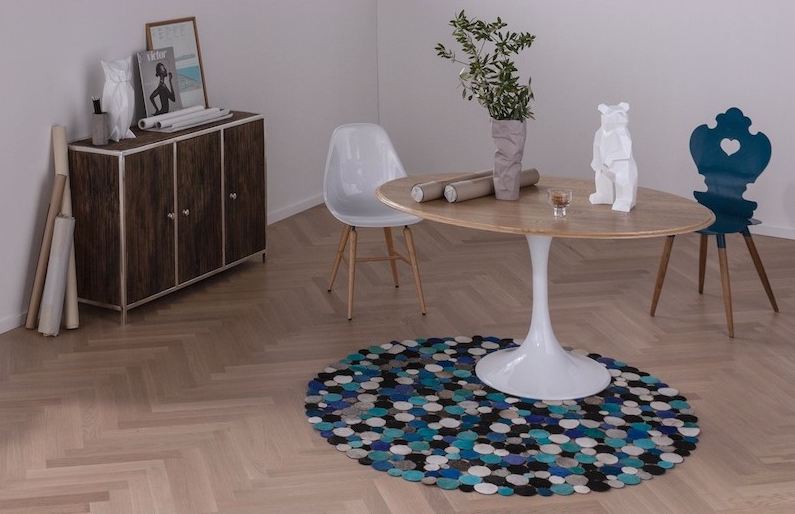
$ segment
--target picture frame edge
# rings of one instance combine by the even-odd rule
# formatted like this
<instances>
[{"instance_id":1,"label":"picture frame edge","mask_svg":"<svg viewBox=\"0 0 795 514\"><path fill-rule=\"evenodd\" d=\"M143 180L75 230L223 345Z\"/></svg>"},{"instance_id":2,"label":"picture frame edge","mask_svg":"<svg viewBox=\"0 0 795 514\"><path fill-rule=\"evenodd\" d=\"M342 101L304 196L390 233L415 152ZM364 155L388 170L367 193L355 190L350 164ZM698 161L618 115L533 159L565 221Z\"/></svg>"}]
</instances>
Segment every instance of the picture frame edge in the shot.
<instances>
[{"instance_id":1,"label":"picture frame edge","mask_svg":"<svg viewBox=\"0 0 795 514\"><path fill-rule=\"evenodd\" d=\"M151 28L166 25L187 22L192 22L193 26L200 71L202 79L202 85L204 100L204 107L209 109L209 104L206 84L206 80L203 65L203 60L200 41L198 34L198 26L195 16L184 17L145 23L146 43L146 50L153 50L152 45Z\"/></svg>"}]
</instances>

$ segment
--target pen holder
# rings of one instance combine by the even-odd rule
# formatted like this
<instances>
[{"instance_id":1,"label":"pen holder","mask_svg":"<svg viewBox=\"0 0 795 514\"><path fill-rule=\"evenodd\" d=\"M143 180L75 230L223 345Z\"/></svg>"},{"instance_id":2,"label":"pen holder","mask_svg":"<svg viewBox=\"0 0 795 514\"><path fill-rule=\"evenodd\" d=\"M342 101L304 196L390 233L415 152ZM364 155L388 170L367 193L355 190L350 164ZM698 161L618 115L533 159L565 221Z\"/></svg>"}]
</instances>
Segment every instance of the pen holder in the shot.
<instances>
[{"instance_id":1,"label":"pen holder","mask_svg":"<svg viewBox=\"0 0 795 514\"><path fill-rule=\"evenodd\" d=\"M99 114L92 114L92 141L93 145L100 146L108 144L109 138L109 117L107 113L101 113Z\"/></svg>"}]
</instances>

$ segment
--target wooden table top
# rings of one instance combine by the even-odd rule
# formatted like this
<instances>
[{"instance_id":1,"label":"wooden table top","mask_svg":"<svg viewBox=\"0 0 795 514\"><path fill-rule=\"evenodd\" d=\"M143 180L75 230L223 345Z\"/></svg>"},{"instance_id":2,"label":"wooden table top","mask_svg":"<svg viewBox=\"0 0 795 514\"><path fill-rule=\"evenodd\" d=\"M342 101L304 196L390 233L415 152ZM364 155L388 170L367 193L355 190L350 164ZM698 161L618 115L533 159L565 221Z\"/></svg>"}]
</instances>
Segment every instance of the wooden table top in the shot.
<instances>
[{"instance_id":1,"label":"wooden table top","mask_svg":"<svg viewBox=\"0 0 795 514\"><path fill-rule=\"evenodd\" d=\"M418 183L439 179L447 179L461 174L444 174L407 177L391 181L379 187L376 194L381 201L396 209L428 220L470 228L496 232L539 235L570 238L625 239L666 236L692 232L708 227L716 219L710 210L694 201L661 191L639 187L637 194L637 206L629 213L613 212L610 205L591 205L587 197L595 190L593 181L576 179L542 176L536 186L522 188L519 201L498 201L492 196L452 204L443 199L422 203L415 202L410 195L410 188ZM557 188L573 190L573 198L565 218L555 218L547 196L547 190Z\"/></svg>"}]
</instances>

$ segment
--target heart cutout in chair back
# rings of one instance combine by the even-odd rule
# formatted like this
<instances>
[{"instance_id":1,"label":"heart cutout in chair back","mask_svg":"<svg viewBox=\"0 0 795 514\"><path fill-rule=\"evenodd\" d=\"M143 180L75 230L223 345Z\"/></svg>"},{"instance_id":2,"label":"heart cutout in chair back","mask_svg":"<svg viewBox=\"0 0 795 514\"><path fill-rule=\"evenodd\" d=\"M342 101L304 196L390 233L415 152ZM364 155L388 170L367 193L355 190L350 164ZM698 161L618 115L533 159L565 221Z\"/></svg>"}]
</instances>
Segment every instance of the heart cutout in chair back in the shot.
<instances>
[{"instance_id":1,"label":"heart cutout in chair back","mask_svg":"<svg viewBox=\"0 0 795 514\"><path fill-rule=\"evenodd\" d=\"M723 138L720 143L721 148L727 156L731 156L740 150L741 146L739 141L735 139Z\"/></svg>"}]
</instances>

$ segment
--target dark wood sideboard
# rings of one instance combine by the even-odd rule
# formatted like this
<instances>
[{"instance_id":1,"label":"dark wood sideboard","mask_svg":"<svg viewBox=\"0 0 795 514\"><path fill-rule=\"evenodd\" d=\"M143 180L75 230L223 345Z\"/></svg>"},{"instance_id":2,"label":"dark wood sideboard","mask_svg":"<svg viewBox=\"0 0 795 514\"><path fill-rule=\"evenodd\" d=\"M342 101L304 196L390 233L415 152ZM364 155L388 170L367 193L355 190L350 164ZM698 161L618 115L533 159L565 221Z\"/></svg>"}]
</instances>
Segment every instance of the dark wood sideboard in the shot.
<instances>
[{"instance_id":1,"label":"dark wood sideboard","mask_svg":"<svg viewBox=\"0 0 795 514\"><path fill-rule=\"evenodd\" d=\"M95 147L89 139L74 142L69 147L70 180L75 226L75 245L78 293L81 302L120 311L122 323L126 323L127 311L259 255L264 259L266 246L266 158L264 121L261 115L234 111L232 118L171 134L135 130L137 138Z\"/></svg>"}]
</instances>

